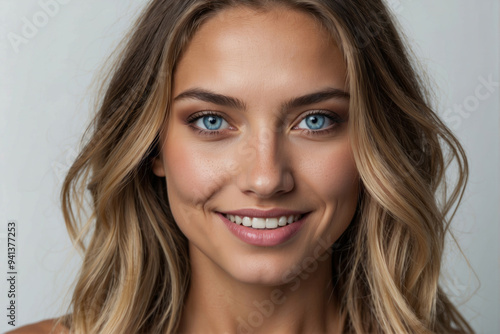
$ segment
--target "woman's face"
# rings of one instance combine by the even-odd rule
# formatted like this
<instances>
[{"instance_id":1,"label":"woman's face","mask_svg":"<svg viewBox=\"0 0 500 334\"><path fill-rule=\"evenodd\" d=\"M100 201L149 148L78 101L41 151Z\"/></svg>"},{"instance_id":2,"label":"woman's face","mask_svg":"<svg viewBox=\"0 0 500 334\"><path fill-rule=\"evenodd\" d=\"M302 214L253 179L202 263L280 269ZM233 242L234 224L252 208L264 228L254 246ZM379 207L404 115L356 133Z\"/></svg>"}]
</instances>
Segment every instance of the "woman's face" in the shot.
<instances>
[{"instance_id":1,"label":"woman's face","mask_svg":"<svg viewBox=\"0 0 500 334\"><path fill-rule=\"evenodd\" d=\"M189 241L191 260L198 265L216 267L237 280L251 283L282 284L292 268L298 269L305 262L322 255L349 225L355 211L358 194L358 175L353 158L348 134L349 100L346 82L346 69L342 55L326 31L308 14L282 8L263 12L241 7L224 10L204 23L196 33L179 62L175 72L171 113L161 155L154 165L154 174L166 177L169 204L176 222Z\"/></svg>"}]
</instances>

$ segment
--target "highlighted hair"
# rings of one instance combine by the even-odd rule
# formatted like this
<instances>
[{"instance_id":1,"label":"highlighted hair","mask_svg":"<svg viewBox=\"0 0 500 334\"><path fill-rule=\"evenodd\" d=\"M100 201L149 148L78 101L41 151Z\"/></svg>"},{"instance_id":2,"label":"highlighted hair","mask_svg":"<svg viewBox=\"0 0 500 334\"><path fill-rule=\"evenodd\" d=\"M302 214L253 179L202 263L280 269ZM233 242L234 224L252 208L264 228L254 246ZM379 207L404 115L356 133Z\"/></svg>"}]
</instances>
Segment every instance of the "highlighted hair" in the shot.
<instances>
[{"instance_id":1,"label":"highlighted hair","mask_svg":"<svg viewBox=\"0 0 500 334\"><path fill-rule=\"evenodd\" d=\"M468 166L464 152L458 141L431 109L425 86L416 73L390 14L381 0L280 0L153 0L140 17L111 75L96 116L88 130L89 138L68 173L61 194L63 212L70 236L84 253L84 260L72 299L70 314L60 320L74 333L175 333L179 323L190 277L187 241L175 223L168 205L165 181L152 173L152 161L159 153L159 139L168 119L175 66L190 39L202 23L225 8L244 5L263 10L279 5L309 13L329 31L342 51L347 65L350 96L350 130L352 147L362 183L362 191L356 217L339 241L334 254L336 293L343 314L345 333L473 333L472 329L440 289L438 283L445 236L456 206L460 201L467 180ZM446 195L445 172L451 161L455 161L458 179ZM89 207L90 218L84 222L85 207ZM87 191L91 196L90 204L85 202Z\"/></svg>"}]
</instances>

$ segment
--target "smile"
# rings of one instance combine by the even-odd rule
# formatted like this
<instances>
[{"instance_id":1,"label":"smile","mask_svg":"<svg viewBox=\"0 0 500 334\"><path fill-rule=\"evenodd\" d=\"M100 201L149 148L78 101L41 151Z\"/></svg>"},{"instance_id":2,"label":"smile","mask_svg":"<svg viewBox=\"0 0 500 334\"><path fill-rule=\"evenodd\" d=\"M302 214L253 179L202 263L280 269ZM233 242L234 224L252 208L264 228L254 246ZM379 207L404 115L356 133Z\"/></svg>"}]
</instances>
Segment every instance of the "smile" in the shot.
<instances>
[{"instance_id":1,"label":"smile","mask_svg":"<svg viewBox=\"0 0 500 334\"><path fill-rule=\"evenodd\" d=\"M244 242L251 245L268 247L277 246L291 240L301 229L309 216L310 212L301 212L282 209L274 209L266 211L251 209L241 209L241 210L226 212L216 212L222 222L231 233L239 239Z\"/></svg>"},{"instance_id":2,"label":"smile","mask_svg":"<svg viewBox=\"0 0 500 334\"><path fill-rule=\"evenodd\" d=\"M223 214L227 219L236 224L257 229L275 229L279 227L283 227L291 224L301 219L304 215L293 215L274 217L265 218L261 217L255 217L243 216L227 214Z\"/></svg>"}]
</instances>

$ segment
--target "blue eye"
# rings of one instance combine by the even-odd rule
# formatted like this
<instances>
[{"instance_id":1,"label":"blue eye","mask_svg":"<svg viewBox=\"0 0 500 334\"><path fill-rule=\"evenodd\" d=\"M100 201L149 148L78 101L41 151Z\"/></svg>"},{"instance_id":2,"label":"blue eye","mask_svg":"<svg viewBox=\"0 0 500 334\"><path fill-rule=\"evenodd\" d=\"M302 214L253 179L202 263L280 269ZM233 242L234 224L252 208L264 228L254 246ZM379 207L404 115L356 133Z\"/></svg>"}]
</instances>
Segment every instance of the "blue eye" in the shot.
<instances>
[{"instance_id":1,"label":"blue eye","mask_svg":"<svg viewBox=\"0 0 500 334\"><path fill-rule=\"evenodd\" d=\"M195 125L201 129L214 131L223 129L228 128L228 123L222 117L215 115L205 115L195 120L194 125Z\"/></svg>"},{"instance_id":2,"label":"blue eye","mask_svg":"<svg viewBox=\"0 0 500 334\"><path fill-rule=\"evenodd\" d=\"M311 114L307 116L298 124L298 128L304 128L310 130L320 130L331 125L333 122L330 118L324 115L320 114Z\"/></svg>"}]
</instances>

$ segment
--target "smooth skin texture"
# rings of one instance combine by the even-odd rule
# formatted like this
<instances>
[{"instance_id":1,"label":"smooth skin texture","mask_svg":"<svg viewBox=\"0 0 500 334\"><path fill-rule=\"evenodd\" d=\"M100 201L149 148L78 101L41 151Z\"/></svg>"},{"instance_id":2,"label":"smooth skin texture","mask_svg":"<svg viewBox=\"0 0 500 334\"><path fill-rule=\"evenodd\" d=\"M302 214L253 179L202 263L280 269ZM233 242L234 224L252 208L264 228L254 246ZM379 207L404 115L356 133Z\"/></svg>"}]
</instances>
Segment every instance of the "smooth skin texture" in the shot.
<instances>
[{"instance_id":1,"label":"smooth skin texture","mask_svg":"<svg viewBox=\"0 0 500 334\"><path fill-rule=\"evenodd\" d=\"M329 35L313 17L294 10L281 8L259 11L243 7L224 10L205 22L195 34L178 64L174 78L173 101L160 156L154 163L154 174L166 178L169 201L175 220L189 241L192 278L180 331L184 333L302 333L307 332L336 333L340 331L337 305L332 297L331 274L331 252L328 248L342 233L352 220L358 199L359 177L352 154L348 130L349 106L346 67L341 53ZM217 213L246 208L268 210L276 207L309 213L301 229L292 238L277 246L265 247L247 244L231 234Z\"/></svg>"}]
</instances>

